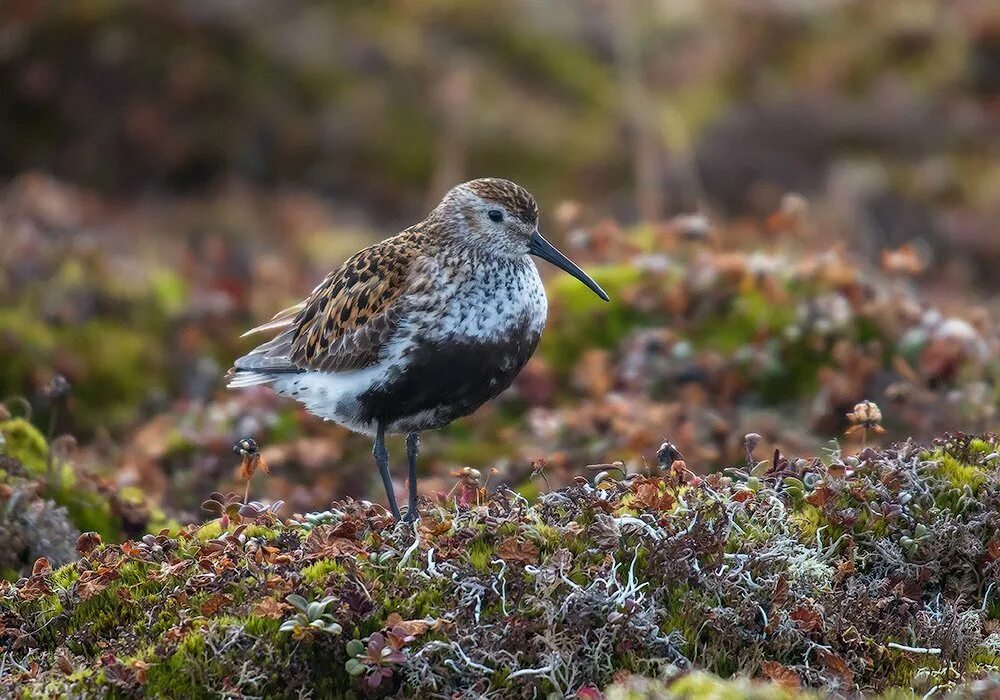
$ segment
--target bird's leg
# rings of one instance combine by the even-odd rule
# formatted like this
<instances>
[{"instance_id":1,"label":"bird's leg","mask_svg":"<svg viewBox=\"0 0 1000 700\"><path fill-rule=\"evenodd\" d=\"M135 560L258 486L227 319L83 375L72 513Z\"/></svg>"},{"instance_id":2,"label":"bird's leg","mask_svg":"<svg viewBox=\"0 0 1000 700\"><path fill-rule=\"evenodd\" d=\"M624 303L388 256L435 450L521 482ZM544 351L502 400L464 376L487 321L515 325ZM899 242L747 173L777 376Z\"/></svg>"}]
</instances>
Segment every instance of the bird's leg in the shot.
<instances>
[{"instance_id":1,"label":"bird's leg","mask_svg":"<svg viewBox=\"0 0 1000 700\"><path fill-rule=\"evenodd\" d=\"M417 486L416 465L419 449L419 434L415 432L406 435L406 443L408 466L408 485L409 497L408 510L406 516L406 522L412 522L417 519Z\"/></svg>"},{"instance_id":2,"label":"bird's leg","mask_svg":"<svg viewBox=\"0 0 1000 700\"><path fill-rule=\"evenodd\" d=\"M373 456L379 469L380 475L382 479L390 509L397 521L401 520L401 514L395 499L394 491L389 468L389 454L385 444L385 423L378 420L377 427L376 437L373 450Z\"/></svg>"}]
</instances>

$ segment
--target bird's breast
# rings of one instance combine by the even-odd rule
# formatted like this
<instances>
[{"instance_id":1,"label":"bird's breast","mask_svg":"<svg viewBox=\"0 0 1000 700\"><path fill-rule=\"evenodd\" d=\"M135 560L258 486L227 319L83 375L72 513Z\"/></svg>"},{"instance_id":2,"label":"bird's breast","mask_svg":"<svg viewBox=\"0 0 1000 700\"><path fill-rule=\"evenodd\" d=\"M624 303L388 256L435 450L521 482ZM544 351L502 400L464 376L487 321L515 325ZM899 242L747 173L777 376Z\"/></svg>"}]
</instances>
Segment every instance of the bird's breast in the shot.
<instances>
[{"instance_id":1,"label":"bird's breast","mask_svg":"<svg viewBox=\"0 0 1000 700\"><path fill-rule=\"evenodd\" d=\"M412 319L423 326L420 335L429 340L437 341L449 339L456 342L491 342L500 339L509 339L512 334L539 335L544 327L547 314L547 302L541 281L533 261L526 259L515 261L500 261L494 266L483 266L476 269L461 269L442 272L440 281L433 294L428 295L423 308Z\"/></svg>"}]
</instances>

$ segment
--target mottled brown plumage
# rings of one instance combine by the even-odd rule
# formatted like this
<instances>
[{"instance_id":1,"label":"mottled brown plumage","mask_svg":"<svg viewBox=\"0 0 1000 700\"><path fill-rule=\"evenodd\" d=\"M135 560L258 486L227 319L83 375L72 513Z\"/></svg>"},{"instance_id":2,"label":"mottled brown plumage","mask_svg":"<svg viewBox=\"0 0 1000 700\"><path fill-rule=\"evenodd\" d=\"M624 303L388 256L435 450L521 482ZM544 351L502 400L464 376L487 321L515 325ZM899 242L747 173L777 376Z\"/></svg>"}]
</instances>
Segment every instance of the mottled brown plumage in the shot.
<instances>
[{"instance_id":1,"label":"mottled brown plumage","mask_svg":"<svg viewBox=\"0 0 1000 700\"><path fill-rule=\"evenodd\" d=\"M472 412L508 387L534 351L545 322L547 306L543 287L531 255L542 257L572 274L606 300L601 288L537 232L538 208L534 198L520 186L505 180L486 178L455 186L423 222L356 254L325 278L305 301L277 314L271 321L249 332L278 331L278 335L237 360L229 374L231 388L270 384L277 393L300 400L311 412L360 432L376 435L374 454L393 513L398 517L384 442L386 433L407 433L411 505L416 502L415 465L419 432L441 427Z\"/></svg>"},{"instance_id":2,"label":"mottled brown plumage","mask_svg":"<svg viewBox=\"0 0 1000 700\"><path fill-rule=\"evenodd\" d=\"M329 275L314 291L294 320L295 334L291 341L290 359L298 368L327 371L344 371L371 366L377 362L380 349L394 331L405 307L400 298L415 280L423 246L427 241L416 227L385 241L360 251Z\"/></svg>"}]
</instances>

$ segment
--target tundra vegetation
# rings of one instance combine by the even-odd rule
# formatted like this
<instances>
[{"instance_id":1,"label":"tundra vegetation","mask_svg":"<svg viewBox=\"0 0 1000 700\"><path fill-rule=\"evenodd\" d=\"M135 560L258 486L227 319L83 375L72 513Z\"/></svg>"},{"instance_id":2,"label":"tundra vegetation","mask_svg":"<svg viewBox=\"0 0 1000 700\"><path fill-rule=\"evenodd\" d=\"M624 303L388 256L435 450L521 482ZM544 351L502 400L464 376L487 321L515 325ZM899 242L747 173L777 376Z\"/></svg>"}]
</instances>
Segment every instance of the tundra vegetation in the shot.
<instances>
[{"instance_id":1,"label":"tundra vegetation","mask_svg":"<svg viewBox=\"0 0 1000 700\"><path fill-rule=\"evenodd\" d=\"M950 434L927 444L908 442L846 454L833 447L823 458L785 457L755 462L753 435L747 442L747 464L703 476L693 473L668 442L644 473L624 475L615 466L529 500L508 487L482 488L476 474L463 473L452 494L425 500L417 525L396 524L383 507L347 498L326 511L281 518L273 507L217 493L204 506L218 516L201 525L174 526L115 544L94 531L76 534L63 512L63 525L36 538L62 566L42 556L26 576L0 584L4 684L22 697L86 697L455 696L620 698L729 696L794 697L814 691L904 697L982 693L1000 669L1000 441L993 435ZM8 444L3 465L9 504L32 456ZM8 422L4 435L24 427Z\"/></svg>"}]
</instances>

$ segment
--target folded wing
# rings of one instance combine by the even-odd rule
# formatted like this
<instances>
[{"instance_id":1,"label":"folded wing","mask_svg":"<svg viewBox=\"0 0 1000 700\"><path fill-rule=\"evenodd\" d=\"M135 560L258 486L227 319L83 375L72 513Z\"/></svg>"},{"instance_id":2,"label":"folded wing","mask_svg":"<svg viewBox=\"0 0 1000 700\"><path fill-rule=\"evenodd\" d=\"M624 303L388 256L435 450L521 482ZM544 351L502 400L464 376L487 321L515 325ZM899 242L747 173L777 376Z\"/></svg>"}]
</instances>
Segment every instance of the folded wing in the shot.
<instances>
[{"instance_id":1,"label":"folded wing","mask_svg":"<svg viewBox=\"0 0 1000 700\"><path fill-rule=\"evenodd\" d=\"M229 375L231 388L266 383L283 373L313 370L318 371L341 372L365 368L377 363L381 351L396 329L406 309L404 293L414 281L417 258L406 237L396 237L362 250L328 275L306 300L277 314L272 320L244 334L276 330L281 331L278 335L237 360Z\"/></svg>"}]
</instances>

